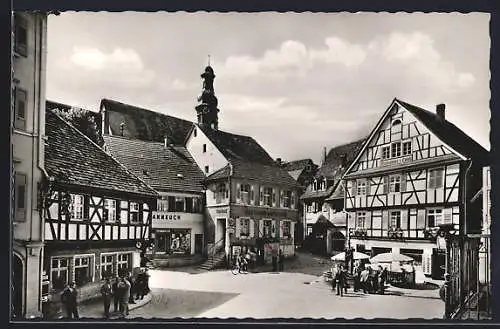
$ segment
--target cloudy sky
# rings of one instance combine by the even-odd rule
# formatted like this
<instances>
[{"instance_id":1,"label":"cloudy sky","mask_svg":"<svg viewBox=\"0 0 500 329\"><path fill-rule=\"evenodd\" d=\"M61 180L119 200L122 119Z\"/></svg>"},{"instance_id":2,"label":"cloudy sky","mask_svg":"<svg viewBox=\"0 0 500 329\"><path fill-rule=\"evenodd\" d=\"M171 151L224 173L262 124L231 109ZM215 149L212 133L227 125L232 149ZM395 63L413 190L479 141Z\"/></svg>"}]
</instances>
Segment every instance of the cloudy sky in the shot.
<instances>
[{"instance_id":1,"label":"cloudy sky","mask_svg":"<svg viewBox=\"0 0 500 329\"><path fill-rule=\"evenodd\" d=\"M289 160L308 157L320 163L323 146L329 148L367 135L394 97L434 111L436 103L446 103L448 119L489 150L489 77L489 14L451 14L327 13L323 14L237 13L83 13L68 12L48 17L47 99L97 111L100 98L108 98L190 120L196 120L194 107L202 85L200 74L206 65L209 53L216 74L215 89L219 102L219 129L252 136L273 156Z\"/></svg>"}]
</instances>

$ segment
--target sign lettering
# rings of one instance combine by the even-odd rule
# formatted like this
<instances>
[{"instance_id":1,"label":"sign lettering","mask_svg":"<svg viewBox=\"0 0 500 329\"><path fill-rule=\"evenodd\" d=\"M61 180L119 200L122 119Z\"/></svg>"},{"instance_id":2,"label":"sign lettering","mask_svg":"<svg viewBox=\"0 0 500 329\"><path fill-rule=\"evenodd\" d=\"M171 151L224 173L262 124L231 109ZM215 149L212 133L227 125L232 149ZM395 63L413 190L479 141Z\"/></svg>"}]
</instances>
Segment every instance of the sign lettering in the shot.
<instances>
[{"instance_id":1,"label":"sign lettering","mask_svg":"<svg viewBox=\"0 0 500 329\"><path fill-rule=\"evenodd\" d=\"M380 165L382 166L386 166L399 165L411 162L413 160L411 155L407 156L393 159L384 159L380 160Z\"/></svg>"}]
</instances>

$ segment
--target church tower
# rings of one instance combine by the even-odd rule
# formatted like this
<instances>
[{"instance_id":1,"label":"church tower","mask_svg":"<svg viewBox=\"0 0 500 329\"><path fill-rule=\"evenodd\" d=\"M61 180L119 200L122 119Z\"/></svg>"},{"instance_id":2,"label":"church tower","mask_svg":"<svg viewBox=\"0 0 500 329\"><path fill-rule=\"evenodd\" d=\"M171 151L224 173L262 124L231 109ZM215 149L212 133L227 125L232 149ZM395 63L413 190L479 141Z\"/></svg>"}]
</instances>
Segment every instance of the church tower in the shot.
<instances>
[{"instance_id":1,"label":"church tower","mask_svg":"<svg viewBox=\"0 0 500 329\"><path fill-rule=\"evenodd\" d=\"M205 70L201 75L201 77L203 80L203 85L202 94L198 98L198 104L195 108L197 113L198 124L208 127L217 131L218 127L218 115L219 109L217 108L218 104L218 101L214 91L214 84L215 75L213 70L209 63Z\"/></svg>"}]
</instances>

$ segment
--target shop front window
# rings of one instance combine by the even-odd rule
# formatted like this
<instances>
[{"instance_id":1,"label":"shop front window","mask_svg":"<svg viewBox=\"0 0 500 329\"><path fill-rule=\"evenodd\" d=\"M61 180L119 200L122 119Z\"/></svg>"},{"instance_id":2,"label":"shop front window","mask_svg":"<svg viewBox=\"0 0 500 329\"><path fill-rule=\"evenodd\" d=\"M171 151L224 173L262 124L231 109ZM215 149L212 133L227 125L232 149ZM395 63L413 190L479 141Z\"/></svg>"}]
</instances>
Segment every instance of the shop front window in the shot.
<instances>
[{"instance_id":1,"label":"shop front window","mask_svg":"<svg viewBox=\"0 0 500 329\"><path fill-rule=\"evenodd\" d=\"M173 254L191 254L191 237L190 230L172 229L170 233L171 233L171 239L170 252Z\"/></svg>"}]
</instances>

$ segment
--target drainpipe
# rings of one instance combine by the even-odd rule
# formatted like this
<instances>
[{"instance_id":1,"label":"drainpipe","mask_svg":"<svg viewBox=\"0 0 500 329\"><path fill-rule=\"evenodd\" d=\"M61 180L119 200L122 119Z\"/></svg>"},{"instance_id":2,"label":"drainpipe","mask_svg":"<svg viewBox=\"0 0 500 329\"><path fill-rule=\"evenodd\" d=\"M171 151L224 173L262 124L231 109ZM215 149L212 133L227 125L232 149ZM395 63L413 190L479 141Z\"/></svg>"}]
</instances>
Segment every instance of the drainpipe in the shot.
<instances>
[{"instance_id":1,"label":"drainpipe","mask_svg":"<svg viewBox=\"0 0 500 329\"><path fill-rule=\"evenodd\" d=\"M45 26L44 15L43 13L39 15L38 27L39 29L38 33L40 46L39 58L35 57L39 60L39 66L40 68L38 78L38 84L39 92L37 100L38 102L38 112L39 116L38 121L38 167L42 173L42 180L45 179L49 180L50 185L50 178L44 166L44 161L45 113L45 89L44 84L46 80L45 69L46 58L45 55L46 35L44 34ZM42 310L42 303L41 299L42 289L42 276L44 264L43 265L44 253L45 214L44 201L38 206L42 209L39 210L40 218L40 240L42 244L42 248L40 249L39 264L39 272L40 276L39 281L39 296L38 301L40 310Z\"/></svg>"}]
</instances>

